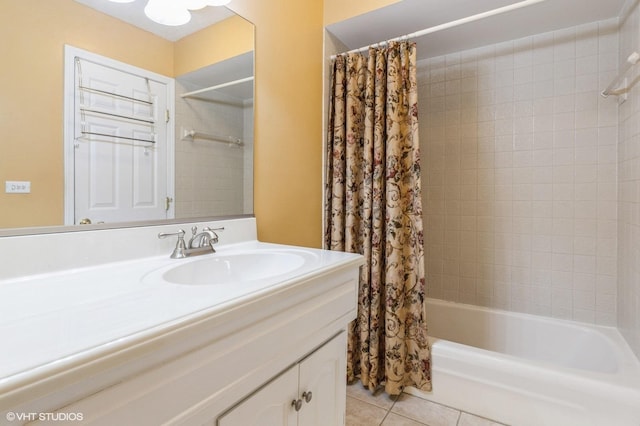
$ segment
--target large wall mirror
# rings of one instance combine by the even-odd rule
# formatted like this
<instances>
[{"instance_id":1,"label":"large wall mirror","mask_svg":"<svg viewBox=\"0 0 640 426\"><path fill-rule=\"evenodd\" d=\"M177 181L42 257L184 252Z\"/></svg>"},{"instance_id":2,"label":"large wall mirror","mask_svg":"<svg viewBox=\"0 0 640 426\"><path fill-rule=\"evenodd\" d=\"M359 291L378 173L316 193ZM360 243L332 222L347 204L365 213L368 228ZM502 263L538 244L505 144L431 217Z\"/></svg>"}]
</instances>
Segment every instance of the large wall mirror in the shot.
<instances>
[{"instance_id":1,"label":"large wall mirror","mask_svg":"<svg viewBox=\"0 0 640 426\"><path fill-rule=\"evenodd\" d=\"M0 47L4 65L0 68L0 128L2 132L0 140L0 234L32 233L53 228L62 230L81 229L80 218L68 213L68 201L74 185L69 185L70 152L66 127L70 119L64 103L69 96L69 87L65 88L65 52L69 46L171 79L173 93L169 97L172 114L167 119L171 126L170 160L157 166L169 170L172 177L166 196L154 201L166 206L166 220L183 220L253 214L253 156L254 26L225 7L208 7L192 12L192 22L179 27L169 27L154 23L144 16L143 10L147 0L137 0L126 4L100 0L4 0L0 6L0 36L5 42ZM157 222L158 218L144 217L101 220L99 213L91 223L105 223L100 228ZM121 145L129 142L107 137L100 142ZM75 143L92 143L86 139Z\"/></svg>"}]
</instances>

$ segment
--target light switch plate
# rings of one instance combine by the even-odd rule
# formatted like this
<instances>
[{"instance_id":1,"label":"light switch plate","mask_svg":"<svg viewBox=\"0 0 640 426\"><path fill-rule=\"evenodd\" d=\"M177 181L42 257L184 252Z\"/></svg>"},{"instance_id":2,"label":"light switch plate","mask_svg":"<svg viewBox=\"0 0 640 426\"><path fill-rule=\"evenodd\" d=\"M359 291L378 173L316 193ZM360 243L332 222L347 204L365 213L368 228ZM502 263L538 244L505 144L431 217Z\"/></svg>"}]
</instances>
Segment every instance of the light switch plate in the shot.
<instances>
[{"instance_id":1,"label":"light switch plate","mask_svg":"<svg viewBox=\"0 0 640 426\"><path fill-rule=\"evenodd\" d=\"M31 181L5 181L5 193L31 193Z\"/></svg>"}]
</instances>

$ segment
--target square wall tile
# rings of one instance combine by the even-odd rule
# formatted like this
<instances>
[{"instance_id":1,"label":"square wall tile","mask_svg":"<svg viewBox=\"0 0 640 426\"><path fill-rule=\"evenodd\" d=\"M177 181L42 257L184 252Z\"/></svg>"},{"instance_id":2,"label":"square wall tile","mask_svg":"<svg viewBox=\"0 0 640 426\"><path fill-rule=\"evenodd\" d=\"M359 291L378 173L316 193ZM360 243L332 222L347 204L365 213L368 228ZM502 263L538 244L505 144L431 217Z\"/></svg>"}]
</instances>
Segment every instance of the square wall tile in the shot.
<instances>
[{"instance_id":1,"label":"square wall tile","mask_svg":"<svg viewBox=\"0 0 640 426\"><path fill-rule=\"evenodd\" d=\"M613 97L605 99L600 96L601 84L617 74L619 39L613 20L559 30L419 62L419 74L425 81L419 88L419 99L431 105L421 117L422 151L428 153L424 168L428 192L424 206L426 239L442 247L442 270L433 276L434 286L430 294L453 300L582 321L611 323L618 309L616 280L618 256L618 218L623 212L618 206L618 134L618 105ZM632 105L639 111L626 113L640 121L640 100ZM639 132L636 125L623 133L630 138ZM640 277L639 268L630 268L629 276ZM637 197L635 189L626 189L629 198ZM640 170L640 165L629 166L624 170ZM626 210L637 209L635 200Z\"/></svg>"}]
</instances>

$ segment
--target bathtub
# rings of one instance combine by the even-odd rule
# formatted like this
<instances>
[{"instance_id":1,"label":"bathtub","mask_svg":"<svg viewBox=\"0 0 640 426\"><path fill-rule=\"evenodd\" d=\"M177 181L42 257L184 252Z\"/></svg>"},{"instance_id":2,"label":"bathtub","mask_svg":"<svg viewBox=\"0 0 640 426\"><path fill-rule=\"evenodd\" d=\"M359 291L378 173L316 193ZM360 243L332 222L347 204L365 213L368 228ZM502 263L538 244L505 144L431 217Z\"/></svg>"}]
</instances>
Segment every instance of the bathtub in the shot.
<instances>
[{"instance_id":1,"label":"bathtub","mask_svg":"<svg viewBox=\"0 0 640 426\"><path fill-rule=\"evenodd\" d=\"M616 329L486 308L431 299L426 300L427 321L432 349L432 392L424 392L408 387L407 392L423 398L511 425L521 426L603 426L640 426L640 363Z\"/></svg>"}]
</instances>

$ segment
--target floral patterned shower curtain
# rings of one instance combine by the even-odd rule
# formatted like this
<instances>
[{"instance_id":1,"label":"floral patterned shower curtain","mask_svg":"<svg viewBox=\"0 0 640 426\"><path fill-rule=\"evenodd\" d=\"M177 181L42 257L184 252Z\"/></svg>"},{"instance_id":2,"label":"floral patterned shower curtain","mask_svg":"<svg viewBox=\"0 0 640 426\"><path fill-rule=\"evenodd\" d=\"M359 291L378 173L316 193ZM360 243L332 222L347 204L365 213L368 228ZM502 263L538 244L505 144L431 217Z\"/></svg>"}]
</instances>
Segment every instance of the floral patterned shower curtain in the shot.
<instances>
[{"instance_id":1,"label":"floral patterned shower curtain","mask_svg":"<svg viewBox=\"0 0 640 426\"><path fill-rule=\"evenodd\" d=\"M338 56L333 64L327 155L327 167L325 248L363 254L367 260L360 273L358 314L349 331L347 380L352 381L357 377L372 391L383 383L388 394L397 395L408 385L427 391L431 389L431 362L424 313L424 288L423 235L417 110L416 47L413 42L391 42L387 47L370 48L368 54L352 53Z\"/></svg>"}]
</instances>

